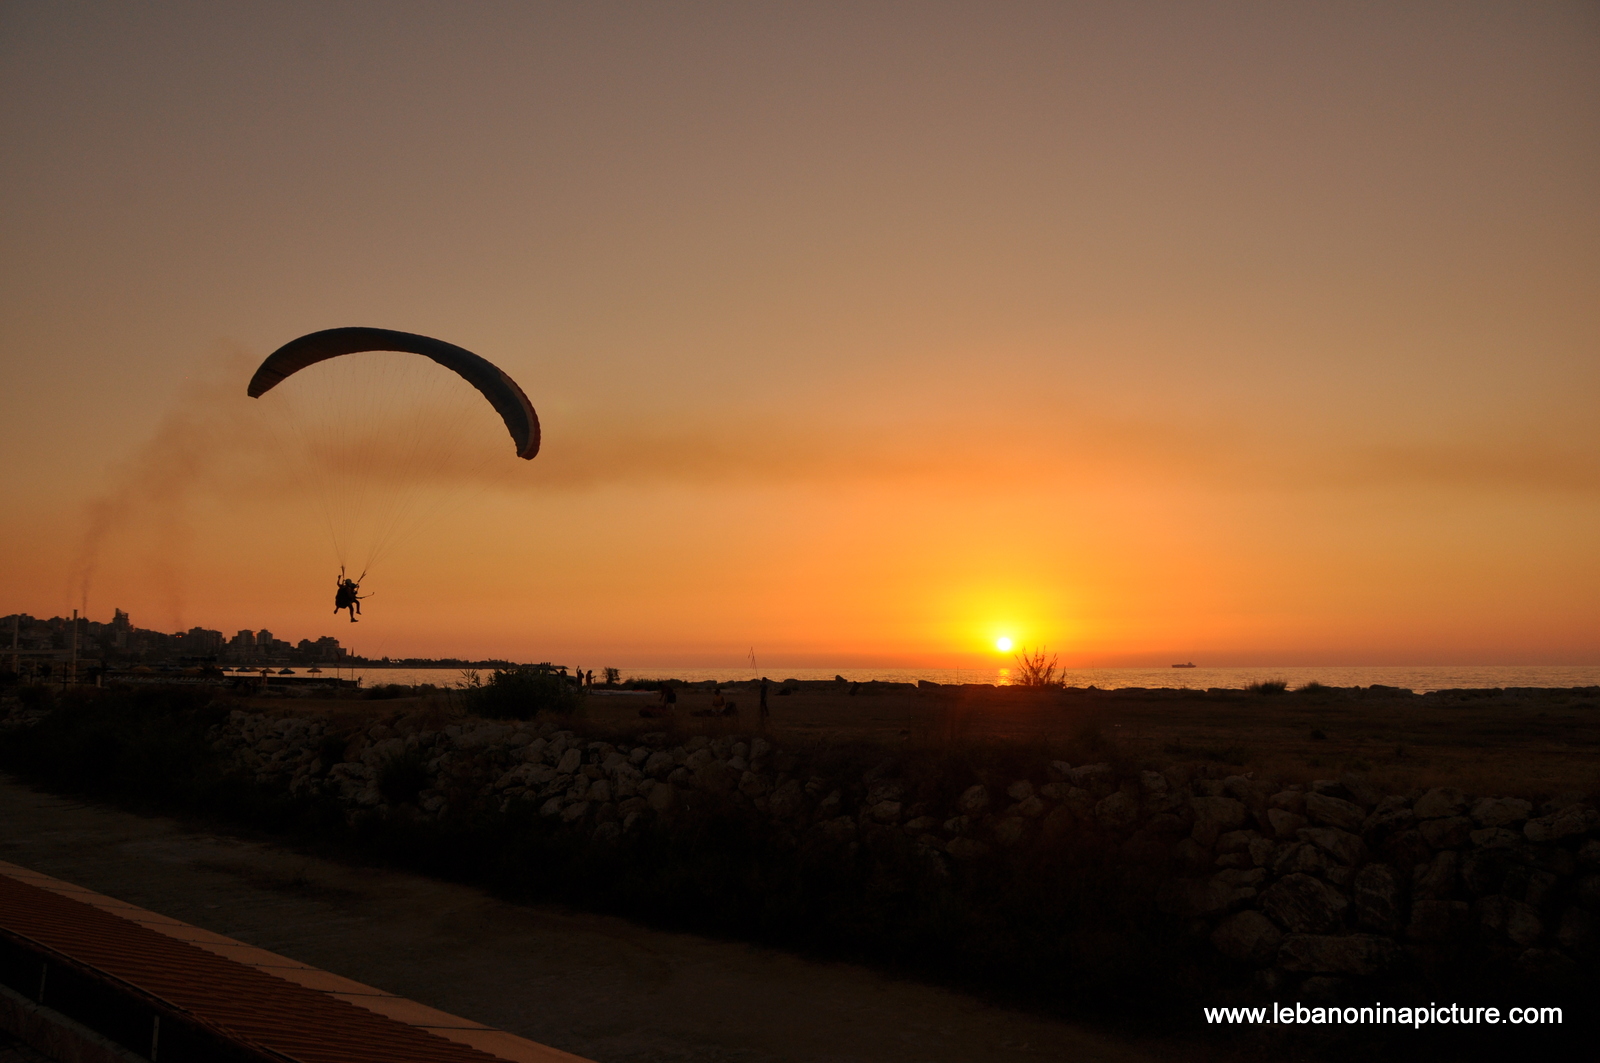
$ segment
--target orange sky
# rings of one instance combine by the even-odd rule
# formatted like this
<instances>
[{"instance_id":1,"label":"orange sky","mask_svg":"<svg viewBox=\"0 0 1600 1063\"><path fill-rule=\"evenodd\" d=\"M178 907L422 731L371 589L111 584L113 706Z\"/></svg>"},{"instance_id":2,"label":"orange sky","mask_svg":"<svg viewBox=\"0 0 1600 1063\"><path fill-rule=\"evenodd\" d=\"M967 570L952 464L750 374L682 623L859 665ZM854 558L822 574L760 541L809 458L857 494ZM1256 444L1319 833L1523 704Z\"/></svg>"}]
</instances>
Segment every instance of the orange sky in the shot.
<instances>
[{"instance_id":1,"label":"orange sky","mask_svg":"<svg viewBox=\"0 0 1600 1063\"><path fill-rule=\"evenodd\" d=\"M5 8L0 286L0 612L131 611L142 626L270 627L281 636L339 635L367 654L485 654L627 664L739 665L750 647L772 664L953 666L992 662L996 634L1059 650L1068 664L1600 662L1600 16L1590 4L1212 5L269 5ZM545 450L531 465L505 459L373 573L368 616L357 629L329 617L333 555L294 468L259 431L243 385L258 359L297 334L348 323L421 331L483 353L520 381L544 420Z\"/></svg>"}]
</instances>

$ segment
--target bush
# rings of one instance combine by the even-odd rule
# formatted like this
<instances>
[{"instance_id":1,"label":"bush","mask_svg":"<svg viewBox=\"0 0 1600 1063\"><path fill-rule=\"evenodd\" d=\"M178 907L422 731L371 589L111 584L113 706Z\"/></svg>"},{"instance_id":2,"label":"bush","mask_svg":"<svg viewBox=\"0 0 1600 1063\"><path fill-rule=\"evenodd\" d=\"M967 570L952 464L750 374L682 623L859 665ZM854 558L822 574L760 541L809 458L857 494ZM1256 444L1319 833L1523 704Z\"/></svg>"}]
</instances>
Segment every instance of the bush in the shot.
<instances>
[{"instance_id":1,"label":"bush","mask_svg":"<svg viewBox=\"0 0 1600 1063\"><path fill-rule=\"evenodd\" d=\"M546 664L497 669L484 685L467 690L468 710L484 717L506 719L528 719L540 713L549 713L566 716L577 712L582 708L583 696L581 688Z\"/></svg>"},{"instance_id":2,"label":"bush","mask_svg":"<svg viewBox=\"0 0 1600 1063\"><path fill-rule=\"evenodd\" d=\"M1248 684L1247 691L1260 695L1273 695L1282 694L1287 691L1287 682L1280 680L1270 680Z\"/></svg>"},{"instance_id":3,"label":"bush","mask_svg":"<svg viewBox=\"0 0 1600 1063\"><path fill-rule=\"evenodd\" d=\"M1048 652L1044 647L1030 653L1026 648L1015 655L1016 670L1011 679L1011 685L1038 688L1059 688L1065 684L1064 674L1059 672L1059 656Z\"/></svg>"}]
</instances>

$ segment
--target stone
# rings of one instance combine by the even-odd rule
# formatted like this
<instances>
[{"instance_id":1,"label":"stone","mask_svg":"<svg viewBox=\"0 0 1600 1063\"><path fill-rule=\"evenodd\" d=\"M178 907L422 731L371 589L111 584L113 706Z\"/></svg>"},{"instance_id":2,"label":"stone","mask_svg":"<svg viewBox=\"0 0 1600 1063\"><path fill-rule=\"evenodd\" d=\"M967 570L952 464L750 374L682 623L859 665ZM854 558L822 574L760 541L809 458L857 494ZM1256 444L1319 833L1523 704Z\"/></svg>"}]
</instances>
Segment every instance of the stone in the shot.
<instances>
[{"instance_id":1,"label":"stone","mask_svg":"<svg viewBox=\"0 0 1600 1063\"><path fill-rule=\"evenodd\" d=\"M1471 816L1479 826L1488 828L1501 827L1525 821L1532 811L1532 803L1525 800L1514 798L1482 798L1472 807Z\"/></svg>"},{"instance_id":2,"label":"stone","mask_svg":"<svg viewBox=\"0 0 1600 1063\"><path fill-rule=\"evenodd\" d=\"M803 810L805 803L805 793L798 779L788 779L778 786L770 795L768 808L772 815L779 818L791 818L797 815Z\"/></svg>"},{"instance_id":3,"label":"stone","mask_svg":"<svg viewBox=\"0 0 1600 1063\"><path fill-rule=\"evenodd\" d=\"M1261 893L1261 907L1276 923L1292 933L1324 933L1337 927L1349 902L1340 892L1319 879L1303 873L1293 873L1286 876Z\"/></svg>"},{"instance_id":4,"label":"stone","mask_svg":"<svg viewBox=\"0 0 1600 1063\"><path fill-rule=\"evenodd\" d=\"M1591 839L1584 842L1578 849L1576 853L1576 861L1580 866L1591 869L1600 869L1600 839Z\"/></svg>"},{"instance_id":5,"label":"stone","mask_svg":"<svg viewBox=\"0 0 1600 1063\"><path fill-rule=\"evenodd\" d=\"M1096 821L1104 830L1121 830L1130 827L1138 820L1139 806L1137 798L1132 795L1119 791L1102 798L1096 805L1094 813Z\"/></svg>"},{"instance_id":6,"label":"stone","mask_svg":"<svg viewBox=\"0 0 1600 1063\"><path fill-rule=\"evenodd\" d=\"M573 774L580 768L583 758L580 749L572 748L565 750L555 768L559 774Z\"/></svg>"},{"instance_id":7,"label":"stone","mask_svg":"<svg viewBox=\"0 0 1600 1063\"><path fill-rule=\"evenodd\" d=\"M1419 825L1418 830L1424 841L1434 849L1454 849L1468 844L1473 828L1472 820L1463 816L1423 819Z\"/></svg>"},{"instance_id":8,"label":"stone","mask_svg":"<svg viewBox=\"0 0 1600 1063\"><path fill-rule=\"evenodd\" d=\"M1020 802L1034 795L1034 787L1031 781L1025 780L1019 780L1010 784L1007 789L1008 796L1014 801Z\"/></svg>"},{"instance_id":9,"label":"stone","mask_svg":"<svg viewBox=\"0 0 1600 1063\"><path fill-rule=\"evenodd\" d=\"M872 805L870 809L870 816L878 822L891 824L899 822L902 810L902 802L886 800Z\"/></svg>"},{"instance_id":10,"label":"stone","mask_svg":"<svg viewBox=\"0 0 1600 1063\"><path fill-rule=\"evenodd\" d=\"M1501 894L1493 894L1480 898L1475 907L1480 926L1491 936L1502 937L1523 948L1534 945L1543 934L1544 926L1537 910L1526 903Z\"/></svg>"},{"instance_id":11,"label":"stone","mask_svg":"<svg viewBox=\"0 0 1600 1063\"><path fill-rule=\"evenodd\" d=\"M1306 934L1291 934L1284 937L1277 954L1277 964L1286 970L1350 975L1367 977L1381 973L1393 964L1397 950L1394 941L1388 937L1372 934L1328 935Z\"/></svg>"},{"instance_id":12,"label":"stone","mask_svg":"<svg viewBox=\"0 0 1600 1063\"><path fill-rule=\"evenodd\" d=\"M670 784L659 784L651 789L646 797L650 807L658 813L666 813L672 810L677 802L677 790Z\"/></svg>"},{"instance_id":13,"label":"stone","mask_svg":"<svg viewBox=\"0 0 1600 1063\"><path fill-rule=\"evenodd\" d=\"M1025 817L1037 818L1044 814L1048 807L1039 796L1033 795L1021 801L1014 807L1013 811Z\"/></svg>"},{"instance_id":14,"label":"stone","mask_svg":"<svg viewBox=\"0 0 1600 1063\"><path fill-rule=\"evenodd\" d=\"M1323 874L1333 865L1328 856L1311 844L1297 842L1285 846L1277 853L1273 862L1270 866L1273 873L1277 875L1302 874Z\"/></svg>"},{"instance_id":15,"label":"stone","mask_svg":"<svg viewBox=\"0 0 1600 1063\"><path fill-rule=\"evenodd\" d=\"M1231 888L1250 887L1257 887L1266 879L1266 871L1262 868L1252 868L1248 869L1228 869L1220 871L1213 876L1213 880L1221 883Z\"/></svg>"},{"instance_id":16,"label":"stone","mask_svg":"<svg viewBox=\"0 0 1600 1063\"><path fill-rule=\"evenodd\" d=\"M1342 866L1331 866L1323 872L1322 877L1329 882L1343 891L1348 891L1356 873L1354 867Z\"/></svg>"},{"instance_id":17,"label":"stone","mask_svg":"<svg viewBox=\"0 0 1600 1063\"><path fill-rule=\"evenodd\" d=\"M1067 777L1074 787L1080 787L1101 795L1108 793L1115 789L1115 772L1111 765L1107 764L1081 765L1067 772Z\"/></svg>"},{"instance_id":18,"label":"stone","mask_svg":"<svg viewBox=\"0 0 1600 1063\"><path fill-rule=\"evenodd\" d=\"M1573 984L1578 976L1577 966L1571 958L1564 955L1557 949L1529 948L1514 963L1513 971L1518 980L1524 984L1546 992L1565 990Z\"/></svg>"},{"instance_id":19,"label":"stone","mask_svg":"<svg viewBox=\"0 0 1600 1063\"><path fill-rule=\"evenodd\" d=\"M1600 815L1595 810L1579 804L1572 804L1553 814L1530 820L1523 826L1524 833L1529 841L1538 844L1551 842L1600 829Z\"/></svg>"},{"instance_id":20,"label":"stone","mask_svg":"<svg viewBox=\"0 0 1600 1063\"><path fill-rule=\"evenodd\" d=\"M1249 853L1251 861L1255 866L1265 867L1270 865L1278 848L1278 843L1266 838L1257 837L1251 840L1249 847Z\"/></svg>"},{"instance_id":21,"label":"stone","mask_svg":"<svg viewBox=\"0 0 1600 1063\"><path fill-rule=\"evenodd\" d=\"M1180 870L1195 872L1212 865L1212 856L1209 850L1190 838L1184 838L1175 844L1171 851L1171 859Z\"/></svg>"},{"instance_id":22,"label":"stone","mask_svg":"<svg viewBox=\"0 0 1600 1063\"><path fill-rule=\"evenodd\" d=\"M1469 832L1469 840L1474 847L1482 849L1510 849L1523 840L1521 833L1502 827L1489 827Z\"/></svg>"},{"instance_id":23,"label":"stone","mask_svg":"<svg viewBox=\"0 0 1600 1063\"><path fill-rule=\"evenodd\" d=\"M586 799L597 804L602 804L611 800L611 788L607 780L602 778L592 782L587 792Z\"/></svg>"},{"instance_id":24,"label":"stone","mask_svg":"<svg viewBox=\"0 0 1600 1063\"><path fill-rule=\"evenodd\" d=\"M969 817L963 815L946 820L943 826L944 830L950 833L957 834L964 834L969 828L971 822Z\"/></svg>"},{"instance_id":25,"label":"stone","mask_svg":"<svg viewBox=\"0 0 1600 1063\"><path fill-rule=\"evenodd\" d=\"M739 792L750 798L762 796L767 792L767 783L763 777L752 771L747 770L742 773L738 786Z\"/></svg>"},{"instance_id":26,"label":"stone","mask_svg":"<svg viewBox=\"0 0 1600 1063\"><path fill-rule=\"evenodd\" d=\"M958 860L968 861L977 859L991 852L989 847L983 843L966 837L955 837L945 847L945 851L952 857Z\"/></svg>"},{"instance_id":27,"label":"stone","mask_svg":"<svg viewBox=\"0 0 1600 1063\"><path fill-rule=\"evenodd\" d=\"M1413 901L1411 919L1405 935L1410 939L1419 942L1436 943L1458 940L1469 918L1469 907L1467 902L1424 898Z\"/></svg>"},{"instance_id":28,"label":"stone","mask_svg":"<svg viewBox=\"0 0 1600 1063\"><path fill-rule=\"evenodd\" d=\"M1260 814L1266 809L1270 788L1267 784L1257 782L1250 777L1237 775L1226 777L1223 781L1224 794L1242 802L1252 813Z\"/></svg>"},{"instance_id":29,"label":"stone","mask_svg":"<svg viewBox=\"0 0 1600 1063\"><path fill-rule=\"evenodd\" d=\"M586 801L578 801L568 805L560 811L561 818L564 822L571 823L583 818L587 815L590 809L590 803Z\"/></svg>"},{"instance_id":30,"label":"stone","mask_svg":"<svg viewBox=\"0 0 1600 1063\"><path fill-rule=\"evenodd\" d=\"M877 781L869 788L864 803L870 807L884 801L902 802L904 797L904 787L897 782L889 781Z\"/></svg>"},{"instance_id":31,"label":"stone","mask_svg":"<svg viewBox=\"0 0 1600 1063\"><path fill-rule=\"evenodd\" d=\"M1365 844L1359 836L1337 828L1302 828L1297 833L1297 837L1316 846L1333 857L1340 864L1351 867L1358 867L1367 860L1367 852Z\"/></svg>"},{"instance_id":32,"label":"stone","mask_svg":"<svg viewBox=\"0 0 1600 1063\"><path fill-rule=\"evenodd\" d=\"M1305 796L1304 792L1287 790L1274 794L1268 801L1269 807L1280 809L1298 815L1303 815Z\"/></svg>"},{"instance_id":33,"label":"stone","mask_svg":"<svg viewBox=\"0 0 1600 1063\"><path fill-rule=\"evenodd\" d=\"M1373 863L1362 867L1352 880L1351 891L1357 925L1365 929L1384 934L1397 934L1402 928L1401 894L1399 877L1389 865Z\"/></svg>"},{"instance_id":34,"label":"stone","mask_svg":"<svg viewBox=\"0 0 1600 1063\"><path fill-rule=\"evenodd\" d=\"M1596 947L1600 940L1600 933L1597 933L1597 921L1591 913L1579 907L1569 907L1562 916L1557 933L1557 941L1563 946L1581 957L1590 958L1598 951Z\"/></svg>"},{"instance_id":35,"label":"stone","mask_svg":"<svg viewBox=\"0 0 1600 1063\"><path fill-rule=\"evenodd\" d=\"M559 814L565 802L563 797L557 796L549 799L540 807L540 815L546 817L554 816Z\"/></svg>"},{"instance_id":36,"label":"stone","mask_svg":"<svg viewBox=\"0 0 1600 1063\"><path fill-rule=\"evenodd\" d=\"M1339 782L1350 796L1351 800L1367 809L1374 809L1382 800L1384 795L1375 787L1370 784L1364 774L1352 771L1341 774Z\"/></svg>"},{"instance_id":37,"label":"stone","mask_svg":"<svg viewBox=\"0 0 1600 1063\"><path fill-rule=\"evenodd\" d=\"M1387 859L1404 872L1414 865L1431 861L1435 855L1417 830L1403 830L1395 834L1384 842L1382 849Z\"/></svg>"},{"instance_id":38,"label":"stone","mask_svg":"<svg viewBox=\"0 0 1600 1063\"><path fill-rule=\"evenodd\" d=\"M1260 838L1256 831L1250 830L1239 830L1228 832L1219 836L1216 843L1216 852L1221 853L1247 853L1253 840Z\"/></svg>"},{"instance_id":39,"label":"stone","mask_svg":"<svg viewBox=\"0 0 1600 1063\"><path fill-rule=\"evenodd\" d=\"M1303 816L1280 808L1274 807L1268 809L1266 813L1268 824L1274 834L1281 838L1295 836L1295 832L1306 825L1309 821Z\"/></svg>"},{"instance_id":40,"label":"stone","mask_svg":"<svg viewBox=\"0 0 1600 1063\"><path fill-rule=\"evenodd\" d=\"M1529 873L1522 898L1529 904L1542 908L1553 896L1559 883L1559 877L1552 872L1541 870L1535 870Z\"/></svg>"},{"instance_id":41,"label":"stone","mask_svg":"<svg viewBox=\"0 0 1600 1063\"><path fill-rule=\"evenodd\" d=\"M1458 854L1449 850L1439 852L1430 863L1417 865L1413 871L1413 891L1416 896L1438 899L1445 899L1454 896L1459 860Z\"/></svg>"},{"instance_id":42,"label":"stone","mask_svg":"<svg viewBox=\"0 0 1600 1063\"><path fill-rule=\"evenodd\" d=\"M1140 830L1133 833L1122 845L1119 850L1122 859L1128 863L1152 865L1161 863L1169 854L1171 846L1168 840L1152 835L1146 831Z\"/></svg>"},{"instance_id":43,"label":"stone","mask_svg":"<svg viewBox=\"0 0 1600 1063\"><path fill-rule=\"evenodd\" d=\"M1169 787L1168 780L1158 772L1150 771L1142 771L1139 777L1141 790L1148 794L1156 794L1168 792Z\"/></svg>"},{"instance_id":44,"label":"stone","mask_svg":"<svg viewBox=\"0 0 1600 1063\"><path fill-rule=\"evenodd\" d=\"M957 807L962 813L970 816L980 814L987 809L990 802L989 791L982 785L974 785L963 792L957 803Z\"/></svg>"},{"instance_id":45,"label":"stone","mask_svg":"<svg viewBox=\"0 0 1600 1063\"><path fill-rule=\"evenodd\" d=\"M1190 803L1194 816L1194 824L1191 835L1198 843L1209 848L1222 833L1240 828L1246 820L1246 807L1236 799L1217 796L1203 796L1190 799Z\"/></svg>"},{"instance_id":46,"label":"stone","mask_svg":"<svg viewBox=\"0 0 1600 1063\"><path fill-rule=\"evenodd\" d=\"M1495 848L1471 852L1461 859L1461 880L1469 892L1476 895L1492 894L1500 892L1506 880L1508 870L1517 865L1515 854L1506 848ZM1489 828L1496 831L1501 828Z\"/></svg>"},{"instance_id":47,"label":"stone","mask_svg":"<svg viewBox=\"0 0 1600 1063\"><path fill-rule=\"evenodd\" d=\"M936 817L923 815L907 821L904 825L904 829L910 834L919 835L931 832L939 826L939 822Z\"/></svg>"},{"instance_id":48,"label":"stone","mask_svg":"<svg viewBox=\"0 0 1600 1063\"><path fill-rule=\"evenodd\" d=\"M1412 809L1418 820L1459 816L1466 812L1468 805L1467 796L1458 789L1450 787L1441 787L1429 790L1417 799Z\"/></svg>"},{"instance_id":49,"label":"stone","mask_svg":"<svg viewBox=\"0 0 1600 1063\"><path fill-rule=\"evenodd\" d=\"M672 770L675 765L675 759L670 752L658 750L649 754L643 765L642 769L645 774L653 777L657 777Z\"/></svg>"},{"instance_id":50,"label":"stone","mask_svg":"<svg viewBox=\"0 0 1600 1063\"><path fill-rule=\"evenodd\" d=\"M1257 910L1245 910L1225 918L1211 934L1210 939L1214 947L1225 956L1238 962L1261 966L1270 962L1276 954L1283 935L1273 922Z\"/></svg>"},{"instance_id":51,"label":"stone","mask_svg":"<svg viewBox=\"0 0 1600 1063\"><path fill-rule=\"evenodd\" d=\"M1307 817L1318 823L1356 833L1361 830L1367 814L1360 806L1349 801L1319 793L1312 793L1305 796L1305 810Z\"/></svg>"},{"instance_id":52,"label":"stone","mask_svg":"<svg viewBox=\"0 0 1600 1063\"><path fill-rule=\"evenodd\" d=\"M1009 847L1014 846L1022 840L1027 828L1027 824L1025 820L1019 817L1008 817L1003 819L995 826L994 833L995 840L1001 845Z\"/></svg>"},{"instance_id":53,"label":"stone","mask_svg":"<svg viewBox=\"0 0 1600 1063\"><path fill-rule=\"evenodd\" d=\"M1169 914L1187 918L1207 918L1222 914L1247 902L1257 896L1257 890L1249 887L1233 887L1213 877L1212 879L1172 879L1162 884L1157 893L1158 908Z\"/></svg>"}]
</instances>

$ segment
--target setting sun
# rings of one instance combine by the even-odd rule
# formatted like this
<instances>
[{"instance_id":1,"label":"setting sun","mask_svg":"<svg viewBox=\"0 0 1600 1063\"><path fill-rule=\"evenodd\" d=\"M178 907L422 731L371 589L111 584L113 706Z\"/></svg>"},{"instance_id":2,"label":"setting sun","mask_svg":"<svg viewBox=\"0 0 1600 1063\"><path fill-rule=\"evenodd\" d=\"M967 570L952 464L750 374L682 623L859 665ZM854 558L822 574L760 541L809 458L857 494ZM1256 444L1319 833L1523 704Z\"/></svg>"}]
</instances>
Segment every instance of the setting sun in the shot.
<instances>
[{"instance_id":1,"label":"setting sun","mask_svg":"<svg viewBox=\"0 0 1600 1063\"><path fill-rule=\"evenodd\" d=\"M996 649L1001 652L1010 652L1013 646L1013 641L1010 637L1002 636L995 641Z\"/></svg>"}]
</instances>

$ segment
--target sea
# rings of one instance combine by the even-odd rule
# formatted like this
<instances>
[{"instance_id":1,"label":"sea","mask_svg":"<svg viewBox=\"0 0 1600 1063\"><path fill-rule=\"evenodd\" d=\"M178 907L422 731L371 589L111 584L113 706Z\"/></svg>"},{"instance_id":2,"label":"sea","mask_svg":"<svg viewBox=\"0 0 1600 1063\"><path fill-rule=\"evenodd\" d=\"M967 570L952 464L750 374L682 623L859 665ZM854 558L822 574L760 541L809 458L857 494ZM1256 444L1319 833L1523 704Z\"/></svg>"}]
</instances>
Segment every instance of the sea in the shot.
<instances>
[{"instance_id":1,"label":"sea","mask_svg":"<svg viewBox=\"0 0 1600 1063\"><path fill-rule=\"evenodd\" d=\"M1409 689L1419 693L1444 689L1600 687L1600 665L1574 666L1529 665L1525 666L1274 666L1166 668L1080 668L1065 671L1066 684L1073 687L1190 689L1243 688L1257 682L1282 681L1292 689L1314 682L1333 687L1384 686ZM744 682L765 674L769 679L832 680L838 675L849 681L965 683L1005 685L1010 682L1010 669L780 668L775 669L671 667L620 668L623 678L652 679L673 678L690 682ZM359 667L337 669L339 678L360 678L363 686L394 684L460 687L470 681L460 668ZM488 678L488 670L479 670L480 679Z\"/></svg>"}]
</instances>

